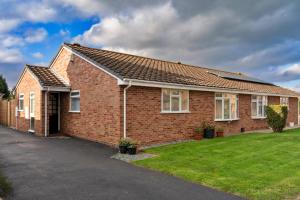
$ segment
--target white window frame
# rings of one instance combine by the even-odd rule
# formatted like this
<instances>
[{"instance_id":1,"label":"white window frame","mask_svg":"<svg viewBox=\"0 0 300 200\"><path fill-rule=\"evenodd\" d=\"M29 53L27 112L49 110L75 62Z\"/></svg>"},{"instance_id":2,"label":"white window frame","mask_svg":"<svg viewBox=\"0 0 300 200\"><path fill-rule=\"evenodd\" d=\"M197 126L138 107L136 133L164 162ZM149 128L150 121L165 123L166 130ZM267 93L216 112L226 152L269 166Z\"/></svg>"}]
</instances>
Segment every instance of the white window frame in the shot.
<instances>
[{"instance_id":1,"label":"white window frame","mask_svg":"<svg viewBox=\"0 0 300 200\"><path fill-rule=\"evenodd\" d=\"M251 95L251 115L252 119L265 119L267 117L265 112L265 108L268 104L268 96L260 95ZM262 101L262 114L260 117L259 112L259 104L258 97L261 97ZM255 102L256 102L256 116L252 115L252 103ZM256 98L254 101L253 96L256 96ZM264 100L265 98L265 102Z\"/></svg>"},{"instance_id":2,"label":"white window frame","mask_svg":"<svg viewBox=\"0 0 300 200\"><path fill-rule=\"evenodd\" d=\"M287 106L288 110L289 108L289 97L280 97L280 105ZM282 100L284 99L287 101Z\"/></svg>"},{"instance_id":3,"label":"white window frame","mask_svg":"<svg viewBox=\"0 0 300 200\"><path fill-rule=\"evenodd\" d=\"M35 117L35 109L36 111L35 104L36 104L35 99L35 93L34 92L30 92L30 99L29 97L30 104L29 102L30 108L29 109L30 117ZM34 100L34 105L31 104L31 100ZM34 107L33 112L31 112L32 110L31 111L32 107Z\"/></svg>"},{"instance_id":4,"label":"white window frame","mask_svg":"<svg viewBox=\"0 0 300 200\"><path fill-rule=\"evenodd\" d=\"M215 101L214 99L215 105L215 121L230 121L239 120L239 99L238 94L226 93L215 93ZM234 95L236 96L235 101L236 101L235 104L236 114L235 112L236 117L234 118L232 118L231 114L231 100L229 97L229 119L225 119L224 116L224 100L226 99L225 94ZM217 118L217 106L216 104L217 100L221 100L222 102L222 118ZM219 97L217 96L217 94L221 94L223 96Z\"/></svg>"},{"instance_id":5,"label":"white window frame","mask_svg":"<svg viewBox=\"0 0 300 200\"><path fill-rule=\"evenodd\" d=\"M70 97L69 106L69 112L76 113L80 113L80 106L81 102L80 104L81 101L80 100L81 96L80 98L81 94L80 96L80 90L73 90L70 92L70 96L68 97ZM72 98L79 98L79 110L75 110L77 111L74 110L70 110L72 109ZM76 93L74 92L79 93L79 95L74 97L73 95L72 97L72 93Z\"/></svg>"},{"instance_id":6,"label":"white window frame","mask_svg":"<svg viewBox=\"0 0 300 200\"><path fill-rule=\"evenodd\" d=\"M24 112L22 111L24 111L24 104L25 100L24 102L25 97L24 93L20 93L19 96L19 100L18 111ZM23 102L23 107L21 110L20 108L20 104L21 106L20 102L22 99ZM22 98L21 97L22 95Z\"/></svg>"},{"instance_id":7,"label":"white window frame","mask_svg":"<svg viewBox=\"0 0 300 200\"><path fill-rule=\"evenodd\" d=\"M189 108L189 90L175 89L166 88L162 88L161 91L161 113L190 113ZM166 90L170 90L170 109L168 110L164 110L163 105L164 100L163 97L163 91ZM185 91L187 92L187 110L182 110L182 98L181 94L182 94L180 91ZM179 99L179 111L174 111L170 110L172 109L172 97L178 97ZM178 90L179 92L179 95L176 95L172 94L172 91L176 90L174 91Z\"/></svg>"}]
</instances>

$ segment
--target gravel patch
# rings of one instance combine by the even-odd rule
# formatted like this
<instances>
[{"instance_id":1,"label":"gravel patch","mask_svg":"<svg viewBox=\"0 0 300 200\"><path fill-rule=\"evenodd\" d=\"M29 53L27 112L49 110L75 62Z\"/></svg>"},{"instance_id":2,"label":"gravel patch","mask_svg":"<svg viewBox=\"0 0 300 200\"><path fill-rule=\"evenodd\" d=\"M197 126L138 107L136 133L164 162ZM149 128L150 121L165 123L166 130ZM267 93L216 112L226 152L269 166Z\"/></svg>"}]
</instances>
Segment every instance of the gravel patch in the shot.
<instances>
[{"instance_id":1,"label":"gravel patch","mask_svg":"<svg viewBox=\"0 0 300 200\"><path fill-rule=\"evenodd\" d=\"M139 153L135 155L133 155L117 153L118 154L116 154L112 156L111 157L111 158L120 160L126 162L130 163L131 162L139 160L142 160L154 157L158 156L157 155L145 153Z\"/></svg>"}]
</instances>

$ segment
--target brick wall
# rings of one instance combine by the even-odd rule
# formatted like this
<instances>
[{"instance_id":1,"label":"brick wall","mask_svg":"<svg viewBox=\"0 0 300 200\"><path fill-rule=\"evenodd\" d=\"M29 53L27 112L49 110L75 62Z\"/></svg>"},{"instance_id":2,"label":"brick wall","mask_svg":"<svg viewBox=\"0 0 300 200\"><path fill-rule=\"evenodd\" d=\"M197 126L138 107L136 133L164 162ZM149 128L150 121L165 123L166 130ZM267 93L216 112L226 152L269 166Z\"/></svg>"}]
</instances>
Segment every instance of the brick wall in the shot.
<instances>
[{"instance_id":1,"label":"brick wall","mask_svg":"<svg viewBox=\"0 0 300 200\"><path fill-rule=\"evenodd\" d=\"M214 93L212 92L190 91L190 113L172 114L161 114L161 88L135 87L131 87L128 91L127 114L127 132L128 136L137 139L144 145L152 144L184 139L188 139L193 136L195 128L200 125L204 121L215 123L216 126L223 127L226 135L240 133L241 128L245 128L245 131L268 128L266 120L262 119L251 119L251 95L239 94L239 112L240 120L228 122L214 122ZM289 121L294 121L297 125L297 110L295 106L297 101L297 98L290 98L290 106ZM269 97L269 102L275 103L279 103L279 97Z\"/></svg>"},{"instance_id":2,"label":"brick wall","mask_svg":"<svg viewBox=\"0 0 300 200\"><path fill-rule=\"evenodd\" d=\"M29 130L30 126L30 120L25 118L25 110L27 106L29 112L30 103L29 105L30 97L30 92L34 92L35 94L35 133L38 135L43 135L43 129L42 122L43 124L42 113L42 104L41 106L42 100L42 93L38 81L34 79L28 70L26 70L17 88L16 89L16 104L18 107L19 101L18 102L19 96L19 94L22 93L24 94L24 111L19 111L18 114L16 127L19 130L26 132Z\"/></svg>"},{"instance_id":3,"label":"brick wall","mask_svg":"<svg viewBox=\"0 0 300 200\"><path fill-rule=\"evenodd\" d=\"M57 71L66 71L64 72L71 84L72 90L80 90L80 113L73 113L69 112L69 93L61 93L61 133L112 145L118 144L120 137L120 129L121 125L120 118L120 88L117 84L117 80L109 75L74 55L74 62L64 62L64 60L68 60L69 56L67 52L63 51L60 55L53 67Z\"/></svg>"}]
</instances>

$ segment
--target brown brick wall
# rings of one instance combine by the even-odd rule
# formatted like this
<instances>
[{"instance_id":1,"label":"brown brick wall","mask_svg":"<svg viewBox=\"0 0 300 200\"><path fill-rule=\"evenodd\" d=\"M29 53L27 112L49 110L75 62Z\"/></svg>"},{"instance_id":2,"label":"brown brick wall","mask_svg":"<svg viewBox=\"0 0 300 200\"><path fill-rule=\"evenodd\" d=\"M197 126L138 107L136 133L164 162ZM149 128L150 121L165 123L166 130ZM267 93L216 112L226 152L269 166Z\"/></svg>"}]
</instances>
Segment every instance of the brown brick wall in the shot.
<instances>
[{"instance_id":1,"label":"brown brick wall","mask_svg":"<svg viewBox=\"0 0 300 200\"><path fill-rule=\"evenodd\" d=\"M63 49L62 50L52 65L51 69L53 69L65 82L70 83L68 72L68 68L71 58L72 60L72 55L70 51Z\"/></svg>"},{"instance_id":2,"label":"brown brick wall","mask_svg":"<svg viewBox=\"0 0 300 200\"><path fill-rule=\"evenodd\" d=\"M295 125L299 124L298 123L298 99L296 98L291 98L290 96L289 101L289 110L287 122L289 125L289 122L294 122Z\"/></svg>"},{"instance_id":3,"label":"brown brick wall","mask_svg":"<svg viewBox=\"0 0 300 200\"><path fill-rule=\"evenodd\" d=\"M239 112L240 120L228 122L214 122L214 93L212 92L190 91L190 113L172 114L161 114L161 88L135 87L131 87L128 92L127 113L127 131L128 136L138 140L144 145L166 142L175 140L188 139L193 135L196 127L201 125L203 121L213 122L218 126L224 128L226 135L240 133L241 128L245 128L246 131L267 128L266 120L262 119L251 119L251 95L239 94ZM292 119L297 125L297 113L294 109L290 109L289 119ZM279 103L279 97L270 97L268 102ZM298 99L294 98L290 102L290 106L294 107Z\"/></svg>"},{"instance_id":4,"label":"brown brick wall","mask_svg":"<svg viewBox=\"0 0 300 200\"><path fill-rule=\"evenodd\" d=\"M26 70L23 77L20 82L20 83L16 89L16 104L18 107L19 101L18 102L19 96L19 94L22 93L24 94L24 111L19 111L18 114L19 112L17 119L17 129L26 132L29 130L30 125L30 121L29 119L25 119L25 108L28 107L28 112L29 110L29 104L30 92L34 92L35 94L35 133L38 135L43 135L42 121L42 110L41 99L42 99L40 86L38 82L34 79L30 73Z\"/></svg>"},{"instance_id":5,"label":"brown brick wall","mask_svg":"<svg viewBox=\"0 0 300 200\"><path fill-rule=\"evenodd\" d=\"M63 62L69 57L68 53L62 53L53 67L58 71L66 71L65 76L67 76L71 84L72 90L80 90L80 113L73 113L69 112L69 93L61 93L61 133L104 143L111 145L115 145L118 144L120 137L120 88L117 84L117 80L109 75L74 55L74 62ZM65 60L64 56L68 57Z\"/></svg>"}]
</instances>

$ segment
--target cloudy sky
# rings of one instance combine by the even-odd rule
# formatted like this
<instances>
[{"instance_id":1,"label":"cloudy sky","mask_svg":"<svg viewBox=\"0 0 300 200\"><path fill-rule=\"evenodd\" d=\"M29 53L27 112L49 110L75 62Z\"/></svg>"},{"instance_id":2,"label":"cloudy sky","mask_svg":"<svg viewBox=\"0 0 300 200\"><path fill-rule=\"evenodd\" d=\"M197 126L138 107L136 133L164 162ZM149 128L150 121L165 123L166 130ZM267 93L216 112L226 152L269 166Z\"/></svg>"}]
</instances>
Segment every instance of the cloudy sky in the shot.
<instances>
[{"instance_id":1,"label":"cloudy sky","mask_svg":"<svg viewBox=\"0 0 300 200\"><path fill-rule=\"evenodd\" d=\"M300 90L300 1L296 0L204 0L115 0L111 1L91 0L0 0L0 73L6 77L10 87L13 87L25 63L47 65L63 42L77 42L87 45L176 61L202 66L206 66L243 73L287 87Z\"/></svg>"}]
</instances>

